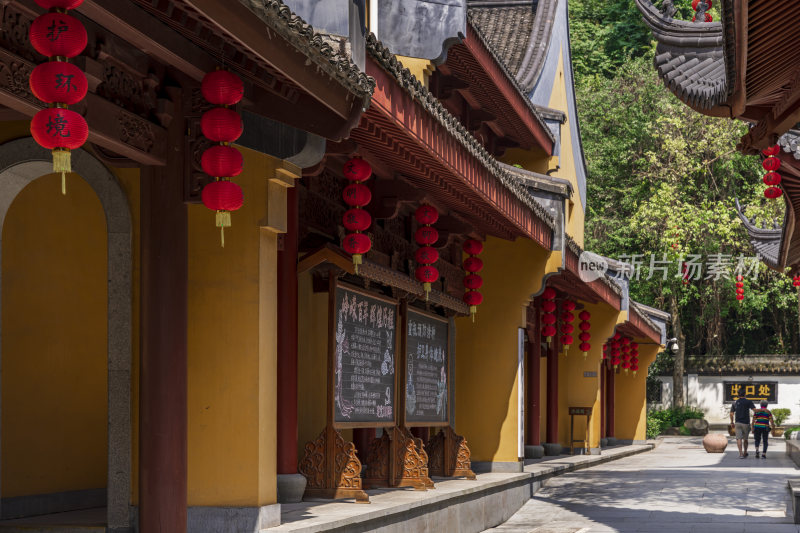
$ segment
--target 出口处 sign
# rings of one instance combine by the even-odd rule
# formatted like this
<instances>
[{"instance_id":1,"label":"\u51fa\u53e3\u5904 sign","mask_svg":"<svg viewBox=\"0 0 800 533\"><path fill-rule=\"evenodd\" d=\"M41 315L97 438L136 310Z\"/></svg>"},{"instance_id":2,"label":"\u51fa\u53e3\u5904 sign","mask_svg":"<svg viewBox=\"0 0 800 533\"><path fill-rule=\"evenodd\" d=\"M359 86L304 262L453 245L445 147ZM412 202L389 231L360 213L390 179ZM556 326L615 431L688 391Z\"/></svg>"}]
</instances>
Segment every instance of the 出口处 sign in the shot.
<instances>
[{"instance_id":1,"label":"\u51fa\u53e3\u5904 sign","mask_svg":"<svg viewBox=\"0 0 800 533\"><path fill-rule=\"evenodd\" d=\"M778 382L754 382L750 381L740 382L727 382L723 382L724 397L724 401L728 403L733 403L742 393L748 399L754 401L766 401L770 403L777 403L777 396Z\"/></svg>"},{"instance_id":2,"label":"\u51fa\u53e3\u5904 sign","mask_svg":"<svg viewBox=\"0 0 800 533\"><path fill-rule=\"evenodd\" d=\"M395 371L397 304L392 301L371 295L339 285L335 289L334 361L334 422L341 423L387 424L394 421Z\"/></svg>"}]
</instances>

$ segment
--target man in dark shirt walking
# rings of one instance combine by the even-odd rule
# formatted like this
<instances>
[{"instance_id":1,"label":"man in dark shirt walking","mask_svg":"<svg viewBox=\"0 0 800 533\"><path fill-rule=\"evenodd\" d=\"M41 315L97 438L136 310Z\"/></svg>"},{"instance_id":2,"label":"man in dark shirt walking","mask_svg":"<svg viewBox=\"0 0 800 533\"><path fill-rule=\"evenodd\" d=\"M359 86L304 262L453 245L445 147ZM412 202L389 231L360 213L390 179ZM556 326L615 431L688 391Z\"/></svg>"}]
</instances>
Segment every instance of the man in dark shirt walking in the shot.
<instances>
[{"instance_id":1,"label":"man in dark shirt walking","mask_svg":"<svg viewBox=\"0 0 800 533\"><path fill-rule=\"evenodd\" d=\"M744 458L748 456L747 450L748 444L748 438L750 430L750 410L755 411L756 407L754 403L746 398L743 394L739 394L738 398L731 406L730 414L731 424L735 425L735 429L737 444L739 450L740 458Z\"/></svg>"}]
</instances>

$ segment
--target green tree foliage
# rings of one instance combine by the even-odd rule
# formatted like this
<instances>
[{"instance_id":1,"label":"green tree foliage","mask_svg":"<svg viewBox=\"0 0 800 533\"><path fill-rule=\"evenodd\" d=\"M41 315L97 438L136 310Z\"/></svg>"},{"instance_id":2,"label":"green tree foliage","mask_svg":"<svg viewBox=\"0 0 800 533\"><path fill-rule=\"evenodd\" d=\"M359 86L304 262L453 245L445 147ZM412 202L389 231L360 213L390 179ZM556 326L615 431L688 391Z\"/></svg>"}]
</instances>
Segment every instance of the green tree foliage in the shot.
<instances>
[{"instance_id":1,"label":"green tree foliage","mask_svg":"<svg viewBox=\"0 0 800 533\"><path fill-rule=\"evenodd\" d=\"M798 353L798 299L790 278L759 265L757 275L745 279L745 301L736 301L733 273L737 257L755 255L735 210L735 197L748 207L748 215L768 224L783 218L784 202L764 199L759 158L740 154L735 146L746 130L744 123L702 116L678 100L662 85L652 64L654 48L632 1L570 0L571 27L582 140L589 174L586 231L586 248L611 257L627 259L641 253L645 264L640 279L631 280L631 297L674 313L679 323L687 354ZM678 257L701 254L704 267L700 278L685 283L678 270ZM648 269L651 254L672 262L665 280L661 271ZM724 275L714 276L705 270L709 259L721 254L720 263L727 264ZM692 18L690 2L676 3L683 18Z\"/></svg>"}]
</instances>

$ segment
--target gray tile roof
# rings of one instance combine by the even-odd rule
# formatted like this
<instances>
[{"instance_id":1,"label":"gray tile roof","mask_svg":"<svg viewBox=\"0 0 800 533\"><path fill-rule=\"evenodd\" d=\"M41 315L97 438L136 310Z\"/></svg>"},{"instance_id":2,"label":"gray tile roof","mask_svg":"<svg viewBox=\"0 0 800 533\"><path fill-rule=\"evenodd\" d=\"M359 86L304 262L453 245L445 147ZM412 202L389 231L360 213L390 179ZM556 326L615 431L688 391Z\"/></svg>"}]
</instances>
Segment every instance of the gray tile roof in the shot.
<instances>
[{"instance_id":1,"label":"gray tile roof","mask_svg":"<svg viewBox=\"0 0 800 533\"><path fill-rule=\"evenodd\" d=\"M726 63L726 50L724 44L723 26L720 22L698 23L674 19L658 11L650 0L635 0L642 16L657 42L654 64L665 85L683 102L696 109L711 109L726 102L731 92L728 82L728 75Z\"/></svg>"},{"instance_id":2,"label":"gray tile roof","mask_svg":"<svg viewBox=\"0 0 800 533\"><path fill-rule=\"evenodd\" d=\"M559 0L514 1L468 0L468 15L470 23L476 28L515 78L525 93L530 93L537 82L546 57L556 9Z\"/></svg>"},{"instance_id":3,"label":"gray tile roof","mask_svg":"<svg viewBox=\"0 0 800 533\"><path fill-rule=\"evenodd\" d=\"M778 143L784 152L792 154L796 160L800 160L800 130L791 130L780 137Z\"/></svg>"},{"instance_id":4,"label":"gray tile roof","mask_svg":"<svg viewBox=\"0 0 800 533\"><path fill-rule=\"evenodd\" d=\"M751 244L755 252L759 254L763 262L773 269L780 269L780 249L783 236L783 229L775 222L772 228L765 227L759 228L756 224L756 220L750 220L744 213L745 210L736 198L736 203L737 213L742 221L748 234Z\"/></svg>"}]
</instances>

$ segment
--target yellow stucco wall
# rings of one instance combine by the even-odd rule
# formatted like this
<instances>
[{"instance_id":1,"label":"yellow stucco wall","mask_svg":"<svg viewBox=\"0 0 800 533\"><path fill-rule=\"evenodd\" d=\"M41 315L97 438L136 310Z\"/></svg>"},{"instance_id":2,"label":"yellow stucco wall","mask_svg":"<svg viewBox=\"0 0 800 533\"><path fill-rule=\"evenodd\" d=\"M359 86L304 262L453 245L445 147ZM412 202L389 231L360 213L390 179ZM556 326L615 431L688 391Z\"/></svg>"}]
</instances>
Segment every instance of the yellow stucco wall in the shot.
<instances>
[{"instance_id":1,"label":"yellow stucco wall","mask_svg":"<svg viewBox=\"0 0 800 533\"><path fill-rule=\"evenodd\" d=\"M629 439L637 441L642 441L646 439L646 385L647 369L655 360L657 354L661 351L662 347L654 344L643 344L653 342L648 339L634 339L639 345L639 370L635 376L630 372L620 371L615 380L615 438L620 439Z\"/></svg>"},{"instance_id":2,"label":"yellow stucco wall","mask_svg":"<svg viewBox=\"0 0 800 533\"><path fill-rule=\"evenodd\" d=\"M315 439L326 425L327 385L328 321L328 292L313 293L310 271L299 275L298 284L299 288L298 311L300 317L298 335L298 367L303 370L299 373L298 388L298 459L303 460L305 443Z\"/></svg>"},{"instance_id":3,"label":"yellow stucco wall","mask_svg":"<svg viewBox=\"0 0 800 533\"><path fill-rule=\"evenodd\" d=\"M240 147L245 157L244 172L235 180L244 190L245 206L232 215L232 227L225 231L225 248L220 247L220 231L215 225L215 213L200 205L189 205L188 396L188 505L193 506L252 506L267 505L276 501L276 459L277 281L277 234L285 225L285 184L275 178L280 161Z\"/></svg>"},{"instance_id":4,"label":"yellow stucco wall","mask_svg":"<svg viewBox=\"0 0 800 533\"><path fill-rule=\"evenodd\" d=\"M33 181L23 189L10 206L3 228L2 252L2 495L7 497L106 487L107 464L107 245L105 216L99 200L89 185L75 174L68 175L66 196L61 196L61 175L48 175Z\"/></svg>"},{"instance_id":5,"label":"yellow stucco wall","mask_svg":"<svg viewBox=\"0 0 800 533\"><path fill-rule=\"evenodd\" d=\"M580 351L578 335L579 311L574 312L575 316L574 344L570 348L567 356L560 355L559 366L559 443L565 446L570 446L570 424L569 407L592 407L592 416L590 420L588 435L589 446L596 449L599 445L601 425L600 366L602 355L602 344L612 333L620 313L605 303L595 304L585 304L585 309L591 313L591 349L585 359ZM586 416L575 416L575 439L582 439L587 435ZM586 377L583 372L595 372L596 376Z\"/></svg>"},{"instance_id":6,"label":"yellow stucco wall","mask_svg":"<svg viewBox=\"0 0 800 533\"><path fill-rule=\"evenodd\" d=\"M484 303L480 306L474 324L469 317L456 319L456 403L455 430L466 438L474 461L508 462L518 460L518 328L526 326L525 309L532 295L540 290L549 252L527 239L520 239L514 242L488 237L481 255L485 266L482 272Z\"/></svg>"}]
</instances>

